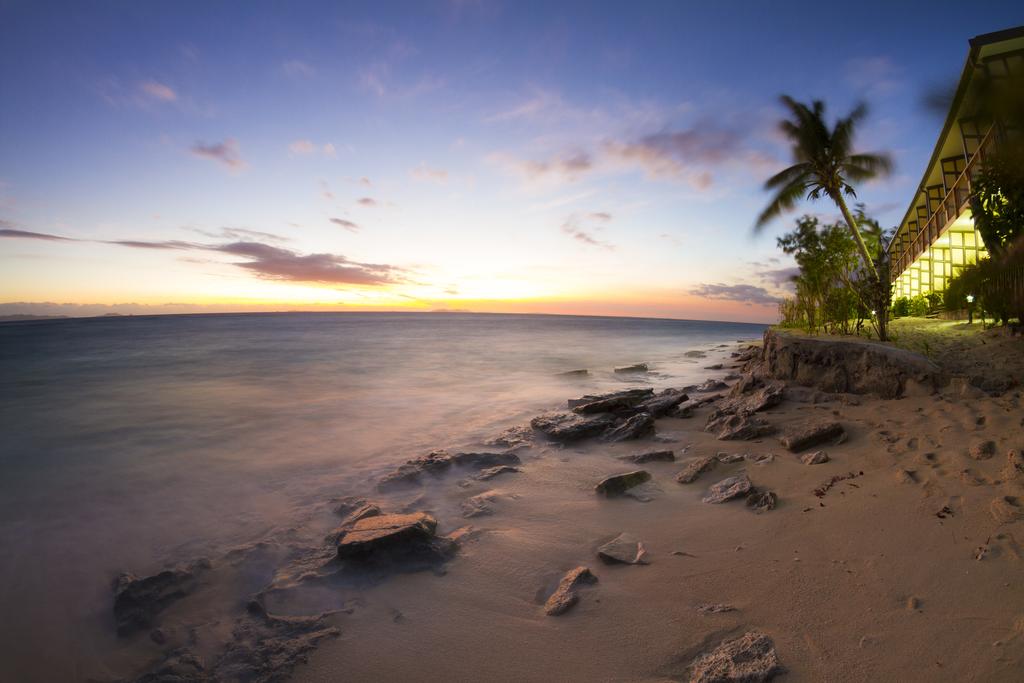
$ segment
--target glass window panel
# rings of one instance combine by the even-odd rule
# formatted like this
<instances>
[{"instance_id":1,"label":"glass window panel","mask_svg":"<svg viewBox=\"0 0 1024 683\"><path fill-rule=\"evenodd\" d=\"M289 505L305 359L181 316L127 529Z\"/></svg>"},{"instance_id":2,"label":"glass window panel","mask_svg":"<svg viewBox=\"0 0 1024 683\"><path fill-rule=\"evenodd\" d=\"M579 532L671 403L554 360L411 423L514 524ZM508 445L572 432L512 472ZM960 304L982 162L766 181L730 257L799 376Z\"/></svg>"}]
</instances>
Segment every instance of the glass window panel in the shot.
<instances>
[{"instance_id":1,"label":"glass window panel","mask_svg":"<svg viewBox=\"0 0 1024 683\"><path fill-rule=\"evenodd\" d=\"M975 238L975 232L970 232L968 233L964 233L964 244L967 246L972 246L972 247L976 245Z\"/></svg>"},{"instance_id":2,"label":"glass window panel","mask_svg":"<svg viewBox=\"0 0 1024 683\"><path fill-rule=\"evenodd\" d=\"M952 262L957 265L964 265L964 250L955 248L952 251Z\"/></svg>"}]
</instances>

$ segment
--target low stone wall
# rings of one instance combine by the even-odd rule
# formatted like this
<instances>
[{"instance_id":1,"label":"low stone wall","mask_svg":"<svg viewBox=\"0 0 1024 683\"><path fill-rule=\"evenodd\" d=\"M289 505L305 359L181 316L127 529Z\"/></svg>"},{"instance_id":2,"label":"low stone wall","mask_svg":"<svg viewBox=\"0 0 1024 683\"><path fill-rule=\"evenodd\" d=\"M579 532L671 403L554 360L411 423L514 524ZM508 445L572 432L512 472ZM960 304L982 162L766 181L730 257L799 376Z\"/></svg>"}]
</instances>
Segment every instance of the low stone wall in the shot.
<instances>
[{"instance_id":1,"label":"low stone wall","mask_svg":"<svg viewBox=\"0 0 1024 683\"><path fill-rule=\"evenodd\" d=\"M784 380L830 392L878 395L883 398L900 398L907 390L907 381L911 380L932 391L948 383L940 368L925 357L910 351L880 344L857 340L801 336L769 328L765 333L761 361L761 372L768 377Z\"/></svg>"}]
</instances>

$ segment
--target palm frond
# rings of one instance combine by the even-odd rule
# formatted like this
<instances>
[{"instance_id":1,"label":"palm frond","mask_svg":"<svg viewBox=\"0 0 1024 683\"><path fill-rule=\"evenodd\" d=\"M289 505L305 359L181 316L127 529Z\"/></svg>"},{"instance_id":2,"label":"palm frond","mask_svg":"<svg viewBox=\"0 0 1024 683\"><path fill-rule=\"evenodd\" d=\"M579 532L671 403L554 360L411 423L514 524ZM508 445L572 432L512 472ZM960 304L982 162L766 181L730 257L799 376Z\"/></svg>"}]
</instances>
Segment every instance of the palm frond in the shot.
<instances>
[{"instance_id":1,"label":"palm frond","mask_svg":"<svg viewBox=\"0 0 1024 683\"><path fill-rule=\"evenodd\" d=\"M844 165L848 167L856 167L872 173L876 175L885 175L891 173L893 169L893 162L889 154L883 153L862 153L850 155L846 158Z\"/></svg>"},{"instance_id":2,"label":"palm frond","mask_svg":"<svg viewBox=\"0 0 1024 683\"><path fill-rule=\"evenodd\" d=\"M769 203L759 216L754 227L755 232L759 232L768 222L795 207L804 194L806 188L803 184L793 183L782 188Z\"/></svg>"},{"instance_id":3,"label":"palm frond","mask_svg":"<svg viewBox=\"0 0 1024 683\"><path fill-rule=\"evenodd\" d=\"M774 189L804 179L810 174L811 170L809 165L805 163L798 163L783 170L773 176L766 181L764 185L765 189Z\"/></svg>"}]
</instances>

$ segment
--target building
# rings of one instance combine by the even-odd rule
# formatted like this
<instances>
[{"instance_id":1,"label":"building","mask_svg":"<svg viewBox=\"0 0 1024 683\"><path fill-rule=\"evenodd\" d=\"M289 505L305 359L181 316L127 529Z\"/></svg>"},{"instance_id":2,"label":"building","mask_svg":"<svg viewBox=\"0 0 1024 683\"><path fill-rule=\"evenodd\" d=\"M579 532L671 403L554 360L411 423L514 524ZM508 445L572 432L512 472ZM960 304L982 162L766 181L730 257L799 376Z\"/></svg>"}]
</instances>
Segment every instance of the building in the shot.
<instances>
[{"instance_id":1,"label":"building","mask_svg":"<svg viewBox=\"0 0 1024 683\"><path fill-rule=\"evenodd\" d=\"M988 255L981 237L975 229L970 210L971 182L985 156L997 147L1005 131L982 113L977 94L981 74L993 80L1024 71L1024 26L978 36L970 40L968 56L948 114L918 189L903 219L888 246L895 298L945 291L950 279L964 267Z\"/></svg>"}]
</instances>

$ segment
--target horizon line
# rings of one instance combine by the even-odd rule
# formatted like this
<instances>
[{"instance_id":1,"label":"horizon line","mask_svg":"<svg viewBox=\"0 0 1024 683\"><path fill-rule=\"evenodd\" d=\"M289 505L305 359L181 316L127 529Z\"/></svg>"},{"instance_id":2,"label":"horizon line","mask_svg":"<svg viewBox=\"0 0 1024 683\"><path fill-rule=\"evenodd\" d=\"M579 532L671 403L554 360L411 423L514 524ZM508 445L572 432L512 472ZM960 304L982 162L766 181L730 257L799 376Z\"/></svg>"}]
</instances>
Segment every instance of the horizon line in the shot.
<instances>
[{"instance_id":1,"label":"horizon line","mask_svg":"<svg viewBox=\"0 0 1024 683\"><path fill-rule=\"evenodd\" d=\"M727 324L769 326L777 323L765 322L648 316L611 315L560 313L477 311L467 310L372 310L374 311L288 309L284 310L252 311L216 311L152 313L118 313L114 312L96 315L84 315L80 316L63 314L54 315L24 314L0 315L0 324L128 318L140 318L185 316L289 315L308 314L329 315L392 314L415 315L479 315L502 316L534 316L667 321L680 322L722 323Z\"/></svg>"}]
</instances>

